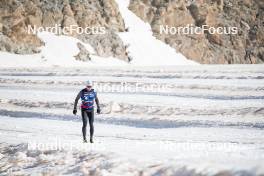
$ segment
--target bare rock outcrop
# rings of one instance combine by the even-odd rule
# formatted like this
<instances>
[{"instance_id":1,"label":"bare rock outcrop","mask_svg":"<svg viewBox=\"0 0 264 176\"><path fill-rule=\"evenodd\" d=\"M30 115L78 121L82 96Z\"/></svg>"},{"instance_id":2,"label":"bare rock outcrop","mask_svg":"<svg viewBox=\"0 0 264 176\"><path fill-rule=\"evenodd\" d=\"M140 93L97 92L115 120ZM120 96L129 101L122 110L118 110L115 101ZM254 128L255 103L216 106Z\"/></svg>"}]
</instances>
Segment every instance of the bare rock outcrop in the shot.
<instances>
[{"instance_id":1,"label":"bare rock outcrop","mask_svg":"<svg viewBox=\"0 0 264 176\"><path fill-rule=\"evenodd\" d=\"M78 38L83 41L90 44L94 49L98 55L105 57L109 57L112 56L127 61L128 59L128 57L126 51L126 47L120 37L113 31L108 31L104 34L96 35L79 35Z\"/></svg>"},{"instance_id":2,"label":"bare rock outcrop","mask_svg":"<svg viewBox=\"0 0 264 176\"><path fill-rule=\"evenodd\" d=\"M154 35L159 39L165 42L183 54L188 58L196 61L200 63L211 64L225 64L248 63L263 63L264 29L264 18L263 1L255 0L246 0L242 1L232 0L148 0L131 0L129 8L138 16L143 20L151 24ZM203 34L165 34L160 32L160 25L164 26L175 27L184 27L188 25L192 25L196 27L200 27L204 25L208 25L208 27L237 27L239 33L235 34L213 34L206 32Z\"/></svg>"},{"instance_id":3,"label":"bare rock outcrop","mask_svg":"<svg viewBox=\"0 0 264 176\"><path fill-rule=\"evenodd\" d=\"M89 61L91 60L89 51L87 50L83 44L79 43L77 43L77 46L79 49L80 50L78 54L75 56L76 60L82 61L84 62Z\"/></svg>"}]
</instances>

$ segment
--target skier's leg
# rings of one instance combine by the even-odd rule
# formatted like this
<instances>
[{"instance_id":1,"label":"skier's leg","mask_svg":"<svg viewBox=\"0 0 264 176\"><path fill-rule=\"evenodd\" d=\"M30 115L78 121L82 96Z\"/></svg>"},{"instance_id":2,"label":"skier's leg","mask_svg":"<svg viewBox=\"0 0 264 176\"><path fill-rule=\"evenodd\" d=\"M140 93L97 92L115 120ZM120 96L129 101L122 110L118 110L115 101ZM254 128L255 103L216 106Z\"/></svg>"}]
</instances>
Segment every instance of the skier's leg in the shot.
<instances>
[{"instance_id":1,"label":"skier's leg","mask_svg":"<svg viewBox=\"0 0 264 176\"><path fill-rule=\"evenodd\" d=\"M82 120L83 124L82 128L83 138L85 142L86 140L86 134L87 120L87 112L83 110L82 111Z\"/></svg>"},{"instance_id":2,"label":"skier's leg","mask_svg":"<svg viewBox=\"0 0 264 176\"><path fill-rule=\"evenodd\" d=\"M94 111L90 111L92 112L88 112L89 123L90 129L90 141L92 144L93 140L94 128L93 124L94 120Z\"/></svg>"}]
</instances>

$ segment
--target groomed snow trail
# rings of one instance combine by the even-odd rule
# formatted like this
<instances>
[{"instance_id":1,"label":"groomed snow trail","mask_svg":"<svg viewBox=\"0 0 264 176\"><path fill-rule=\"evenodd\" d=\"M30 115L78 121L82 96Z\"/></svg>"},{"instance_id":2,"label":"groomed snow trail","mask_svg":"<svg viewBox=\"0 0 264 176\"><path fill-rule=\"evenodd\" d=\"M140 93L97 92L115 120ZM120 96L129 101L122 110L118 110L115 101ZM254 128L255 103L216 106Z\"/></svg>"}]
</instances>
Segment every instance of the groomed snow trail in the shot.
<instances>
[{"instance_id":1,"label":"groomed snow trail","mask_svg":"<svg viewBox=\"0 0 264 176\"><path fill-rule=\"evenodd\" d=\"M166 67L94 68L87 69L81 68L50 68L42 69L32 68L28 69L16 68L0 68L0 140L1 144L0 153L0 175L11 174L27 174L38 175L43 174L66 175L86 175L90 174L107 175L203 175L213 175L217 173L236 175L258 175L263 174L264 150L264 108L264 74L262 65L235 66ZM80 115L72 116L72 103L78 91L82 88L87 79L94 80L102 104L103 114L95 116L95 144L83 144L81 140L81 124ZM119 89L125 83L126 89ZM113 92L108 88L112 86Z\"/></svg>"}]
</instances>

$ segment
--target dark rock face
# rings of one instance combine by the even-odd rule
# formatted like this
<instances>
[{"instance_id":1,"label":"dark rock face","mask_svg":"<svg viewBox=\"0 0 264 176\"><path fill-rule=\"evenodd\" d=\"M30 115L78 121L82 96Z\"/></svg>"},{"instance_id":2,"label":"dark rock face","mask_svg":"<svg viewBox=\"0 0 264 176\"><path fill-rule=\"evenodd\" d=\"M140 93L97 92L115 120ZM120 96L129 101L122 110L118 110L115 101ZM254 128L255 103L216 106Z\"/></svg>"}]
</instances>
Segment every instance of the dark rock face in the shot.
<instances>
[{"instance_id":1,"label":"dark rock face","mask_svg":"<svg viewBox=\"0 0 264 176\"><path fill-rule=\"evenodd\" d=\"M0 33L2 33L0 36L0 50L20 54L30 54L39 52L38 48L44 44L35 34L28 34L28 25L39 27L54 27L55 25L63 27L67 27L73 25L84 28L89 27L89 28L98 27L104 27L108 35L104 35L107 39L104 40L115 41L111 43L109 41L107 47L112 49L101 49L98 53L99 56L116 56L117 58L124 59L125 48L120 38L114 33L117 32L124 31L125 27L123 19L120 14L117 4L114 0L38 0L0 0ZM89 42L95 47L101 46L105 47L105 41L101 40L100 35L86 34L80 34L85 36L83 37L73 33L72 36L77 37L81 39L86 38L90 38L90 40L84 40ZM93 43L90 42L94 39Z\"/></svg>"},{"instance_id":2,"label":"dark rock face","mask_svg":"<svg viewBox=\"0 0 264 176\"><path fill-rule=\"evenodd\" d=\"M165 42L183 54L188 58L204 64L233 64L256 63L263 63L264 37L264 0L208 0L131 0L129 8L138 16L143 20L151 24L154 35L159 39ZM184 27L188 25L199 26L207 25L214 28L221 27L237 27L239 33L235 34L214 34L206 33L197 35L197 34L180 35L160 33L160 25L174 27Z\"/></svg>"}]
</instances>

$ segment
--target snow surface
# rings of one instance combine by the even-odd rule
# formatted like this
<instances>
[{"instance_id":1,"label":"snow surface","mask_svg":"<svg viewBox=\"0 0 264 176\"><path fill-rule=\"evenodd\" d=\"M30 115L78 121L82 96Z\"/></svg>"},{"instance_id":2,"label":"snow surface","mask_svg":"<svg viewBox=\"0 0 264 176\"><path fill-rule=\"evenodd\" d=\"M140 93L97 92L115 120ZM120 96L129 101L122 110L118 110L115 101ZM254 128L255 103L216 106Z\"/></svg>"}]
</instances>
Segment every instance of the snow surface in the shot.
<instances>
[{"instance_id":1,"label":"snow surface","mask_svg":"<svg viewBox=\"0 0 264 176\"><path fill-rule=\"evenodd\" d=\"M127 63L118 59L110 57L108 58L104 58L96 56L94 51L92 47L88 44L84 43L77 39L73 37L63 35L59 36L48 32L42 32L38 34L39 38L46 44L41 48L41 52L39 54L27 55L12 54L10 53L0 51L0 57L1 67L48 67L55 66L68 67L95 66L93 65L100 66L106 66L117 65L121 66L123 65L127 65ZM83 44L86 48L91 54L92 62L84 62L76 60L74 56L76 56L79 52L77 45L78 42Z\"/></svg>"},{"instance_id":2,"label":"snow surface","mask_svg":"<svg viewBox=\"0 0 264 176\"><path fill-rule=\"evenodd\" d=\"M151 175L173 175L177 176L208 175L264 175L264 130L264 65L195 66L198 64L188 60L168 46L153 37L149 24L144 23L135 15L127 9L128 0L116 0L129 31L119 34L126 44L129 44L129 54L134 58L130 65L115 58L102 58L92 55L92 62L85 63L75 60L73 56L78 54L77 42L83 43L90 52L94 53L93 48L75 38L66 36L57 36L50 33L39 33L39 36L46 44L38 55L17 55L4 52L0 53L0 175L104 175L108 176ZM95 117L95 144L82 144L80 109L77 116L72 116L73 101L77 93L88 79L93 80L102 106L102 114Z\"/></svg>"},{"instance_id":3,"label":"snow surface","mask_svg":"<svg viewBox=\"0 0 264 176\"><path fill-rule=\"evenodd\" d=\"M78 68L33 68L29 69L19 68L0 68L0 175L10 174L21 175L25 174L38 175L44 174L51 175L140 175L140 173L144 175L213 175L218 173L234 175L263 175L264 149L264 108L264 78L263 65L236 65L232 66L203 66L173 67L93 68L88 69ZM156 88L152 91L145 91L139 90L135 92L102 90L97 92L102 105L102 115L96 115L95 122L95 144L83 144L81 137L81 125L80 110L77 117L72 115L73 101L78 91L84 86L84 82L90 78L97 84L108 85L117 85L125 81L129 83L128 87L133 89L136 79L144 86L155 83L159 85L163 84L168 86L161 90Z\"/></svg>"}]
</instances>

